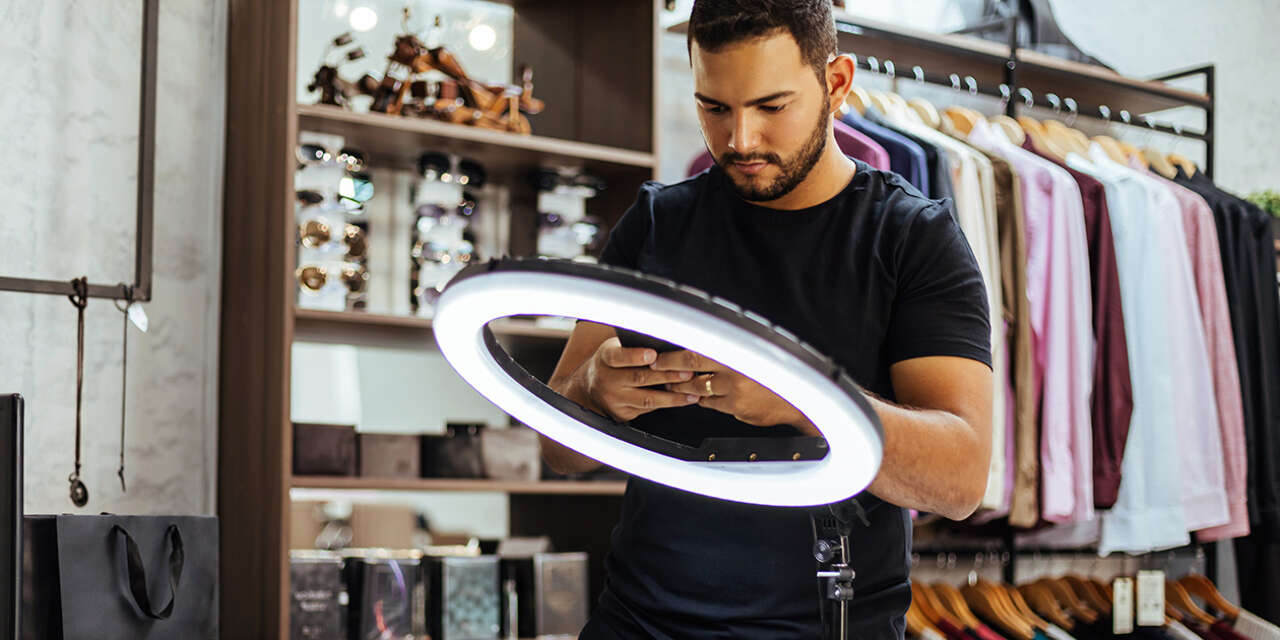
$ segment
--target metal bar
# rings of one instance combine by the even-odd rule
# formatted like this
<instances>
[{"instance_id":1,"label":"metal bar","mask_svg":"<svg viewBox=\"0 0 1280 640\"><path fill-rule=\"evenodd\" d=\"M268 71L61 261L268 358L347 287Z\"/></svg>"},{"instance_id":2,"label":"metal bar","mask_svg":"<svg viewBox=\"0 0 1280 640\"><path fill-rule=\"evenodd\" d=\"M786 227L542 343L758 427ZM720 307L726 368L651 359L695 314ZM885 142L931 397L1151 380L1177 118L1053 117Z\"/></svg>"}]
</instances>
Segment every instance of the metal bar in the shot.
<instances>
[{"instance_id":1,"label":"metal bar","mask_svg":"<svg viewBox=\"0 0 1280 640\"><path fill-rule=\"evenodd\" d=\"M1202 69L1206 79L1206 92L1209 97L1209 105L1206 111L1205 135L1206 149L1206 165L1205 170L1206 176L1212 180L1214 175L1215 159L1215 126L1216 104L1216 68L1213 64Z\"/></svg>"},{"instance_id":2,"label":"metal bar","mask_svg":"<svg viewBox=\"0 0 1280 640\"><path fill-rule=\"evenodd\" d=\"M1008 101L1005 106L1005 115L1012 118L1016 118L1018 114L1018 108L1014 96L1016 92L1017 84L1018 51L1017 28L1020 15L1020 5L1014 2L1011 14L1007 19L1009 58L1005 64L1005 84L1009 93Z\"/></svg>"},{"instance_id":3,"label":"metal bar","mask_svg":"<svg viewBox=\"0 0 1280 640\"><path fill-rule=\"evenodd\" d=\"M158 18L159 0L144 0L142 49L140 68L141 72L138 161L137 203L135 241L135 272L132 286L135 300L150 301L153 271L153 226L156 86L157 82ZM74 292L69 279L64 281L0 276L0 291L71 296ZM123 299L125 292L121 284L112 285L89 284L88 298Z\"/></svg>"},{"instance_id":4,"label":"metal bar","mask_svg":"<svg viewBox=\"0 0 1280 640\"><path fill-rule=\"evenodd\" d=\"M16 394L0 395L0 450L5 458L0 461L0 504L0 526L5 528L0 534L4 546L0 550L0 629L5 637L22 638L22 588L23 509L23 397Z\"/></svg>"},{"instance_id":5,"label":"metal bar","mask_svg":"<svg viewBox=\"0 0 1280 640\"><path fill-rule=\"evenodd\" d=\"M1171 72L1160 76L1149 78L1153 81L1166 82L1170 80L1179 79L1195 75L1204 74L1208 75L1213 73L1214 65L1207 65L1199 67L1192 68Z\"/></svg>"},{"instance_id":6,"label":"metal bar","mask_svg":"<svg viewBox=\"0 0 1280 640\"><path fill-rule=\"evenodd\" d=\"M153 227L156 107L157 65L158 51L158 20L159 0L145 0L143 12L144 36L142 46L139 131L135 271L133 296L135 300L149 301L151 297L153 266Z\"/></svg>"},{"instance_id":7,"label":"metal bar","mask_svg":"<svg viewBox=\"0 0 1280 640\"><path fill-rule=\"evenodd\" d=\"M984 32L992 30L996 27L1004 25L1007 19L1003 18L993 18L989 20L971 25L949 32L948 35L966 35Z\"/></svg>"}]
</instances>

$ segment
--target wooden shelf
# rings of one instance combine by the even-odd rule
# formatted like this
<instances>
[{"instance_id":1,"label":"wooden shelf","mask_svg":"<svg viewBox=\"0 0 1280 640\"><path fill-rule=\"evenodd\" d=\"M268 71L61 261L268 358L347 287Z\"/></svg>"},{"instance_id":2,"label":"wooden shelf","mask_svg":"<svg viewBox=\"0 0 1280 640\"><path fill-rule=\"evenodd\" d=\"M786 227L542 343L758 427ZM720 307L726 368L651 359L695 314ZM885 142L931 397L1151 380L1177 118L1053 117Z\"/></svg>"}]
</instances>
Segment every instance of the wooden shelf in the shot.
<instances>
[{"instance_id":1,"label":"wooden shelf","mask_svg":"<svg viewBox=\"0 0 1280 640\"><path fill-rule=\"evenodd\" d=\"M929 77L944 77L953 73L974 78L983 93L991 94L1004 80L1005 66L1011 56L1007 44L967 35L938 34L880 22L836 10L835 14L840 50L858 55L861 61L873 55L880 62L893 61L898 78L912 78L912 67L920 66ZM1096 116L1097 105L1108 105L1116 118L1122 109L1136 115L1184 106L1208 108L1211 100L1207 94L1183 90L1161 82L1128 78L1104 67L1060 59L1036 51L1018 48L1017 86L1031 90L1039 104L1048 93L1077 100L1083 112ZM687 33L687 21L667 28L671 33Z\"/></svg>"},{"instance_id":2,"label":"wooden shelf","mask_svg":"<svg viewBox=\"0 0 1280 640\"><path fill-rule=\"evenodd\" d=\"M299 325L320 326L331 328L362 328L367 329L394 328L428 332L432 330L432 320L427 318L347 311L331 311L308 309L295 309L295 320ZM552 327L544 327L527 320L503 319L491 323L490 327L496 335L504 336L558 340L567 340L572 330Z\"/></svg>"},{"instance_id":3,"label":"wooden shelf","mask_svg":"<svg viewBox=\"0 0 1280 640\"><path fill-rule=\"evenodd\" d=\"M292 476L291 488L338 490L391 491L442 491L499 492L512 494L565 495L587 495L618 496L623 495L626 485L625 481L587 481L549 480L534 482L508 481L481 479L427 478L422 479L402 478L315 476Z\"/></svg>"},{"instance_id":4,"label":"wooden shelf","mask_svg":"<svg viewBox=\"0 0 1280 640\"><path fill-rule=\"evenodd\" d=\"M341 135L345 138L345 143L368 153L375 164L414 167L419 154L427 150L452 152L482 163L491 174L518 176L541 166L575 166L598 174L613 175L621 171L651 173L655 165L655 156L651 153L532 135L527 136L437 121L376 113L359 113L332 106L298 104L296 108L299 129Z\"/></svg>"}]
</instances>

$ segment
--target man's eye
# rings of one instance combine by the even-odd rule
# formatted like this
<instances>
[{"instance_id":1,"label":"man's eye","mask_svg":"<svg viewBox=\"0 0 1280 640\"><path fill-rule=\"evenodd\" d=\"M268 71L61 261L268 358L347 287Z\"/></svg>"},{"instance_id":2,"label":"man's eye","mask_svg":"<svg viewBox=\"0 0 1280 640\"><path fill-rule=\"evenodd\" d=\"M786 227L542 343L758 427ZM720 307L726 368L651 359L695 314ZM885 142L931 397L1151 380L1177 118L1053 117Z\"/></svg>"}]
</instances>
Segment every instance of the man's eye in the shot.
<instances>
[{"instance_id":1,"label":"man's eye","mask_svg":"<svg viewBox=\"0 0 1280 640\"><path fill-rule=\"evenodd\" d=\"M768 113L777 113L781 111L785 108L785 105L761 105L760 108L764 111Z\"/></svg>"},{"instance_id":2,"label":"man's eye","mask_svg":"<svg viewBox=\"0 0 1280 640\"><path fill-rule=\"evenodd\" d=\"M710 105L704 105L704 109L709 113L714 114L721 114L726 112L727 110L724 106Z\"/></svg>"}]
</instances>

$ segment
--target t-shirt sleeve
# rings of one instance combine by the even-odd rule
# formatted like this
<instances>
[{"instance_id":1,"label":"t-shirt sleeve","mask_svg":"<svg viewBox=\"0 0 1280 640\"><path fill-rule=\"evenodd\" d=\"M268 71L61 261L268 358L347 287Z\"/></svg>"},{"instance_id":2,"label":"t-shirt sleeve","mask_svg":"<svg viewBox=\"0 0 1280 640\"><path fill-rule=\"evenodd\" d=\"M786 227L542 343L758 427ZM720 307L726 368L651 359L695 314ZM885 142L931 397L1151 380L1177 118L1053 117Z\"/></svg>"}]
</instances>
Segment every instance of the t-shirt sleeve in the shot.
<instances>
[{"instance_id":1,"label":"t-shirt sleeve","mask_svg":"<svg viewBox=\"0 0 1280 640\"><path fill-rule=\"evenodd\" d=\"M638 270L639 256L652 226L652 219L654 211L654 194L661 185L655 182L646 182L639 190L636 200L621 217L611 230L600 258L602 264Z\"/></svg>"},{"instance_id":2,"label":"t-shirt sleeve","mask_svg":"<svg viewBox=\"0 0 1280 640\"><path fill-rule=\"evenodd\" d=\"M947 202L943 201L924 206L910 218L894 252L896 290L886 344L890 364L913 358L933 356L954 356L977 360L991 366L991 333L987 292L975 257Z\"/></svg>"}]
</instances>

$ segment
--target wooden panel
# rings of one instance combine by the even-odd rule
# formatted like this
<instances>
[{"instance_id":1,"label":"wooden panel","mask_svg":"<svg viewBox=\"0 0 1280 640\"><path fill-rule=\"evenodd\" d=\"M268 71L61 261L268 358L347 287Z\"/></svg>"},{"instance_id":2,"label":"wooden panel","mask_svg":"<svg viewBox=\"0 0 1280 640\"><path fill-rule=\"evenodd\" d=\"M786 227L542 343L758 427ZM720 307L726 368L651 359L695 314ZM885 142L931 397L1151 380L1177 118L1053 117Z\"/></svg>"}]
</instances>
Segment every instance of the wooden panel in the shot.
<instances>
[{"instance_id":1,"label":"wooden panel","mask_svg":"<svg viewBox=\"0 0 1280 640\"><path fill-rule=\"evenodd\" d=\"M600 496L620 496L625 490L625 482L552 480L533 482L507 481L484 479L450 478L421 478L344 477L328 476L293 476L291 485L296 488L346 490L425 491L450 491L499 492L517 494Z\"/></svg>"},{"instance_id":2,"label":"wooden panel","mask_svg":"<svg viewBox=\"0 0 1280 640\"><path fill-rule=\"evenodd\" d=\"M432 331L432 318L377 314L357 312L346 312L305 309L296 309L295 314L299 332L325 326L355 331L364 330L378 330L386 328L411 330L421 332ZM529 320L501 319L489 324L496 335L529 338L543 338L554 342L566 340L572 331L560 328L540 326Z\"/></svg>"},{"instance_id":3,"label":"wooden panel","mask_svg":"<svg viewBox=\"0 0 1280 640\"><path fill-rule=\"evenodd\" d=\"M219 372L219 464L217 502L220 521L220 625L238 637L287 637L286 486L288 443L284 437L288 406L288 355L292 323L286 307L290 291L291 235L285 224L292 178L293 29L296 5L290 0L232 0L229 6L224 213L223 270ZM254 153L245 153L245 141L253 141Z\"/></svg>"},{"instance_id":4,"label":"wooden panel","mask_svg":"<svg viewBox=\"0 0 1280 640\"><path fill-rule=\"evenodd\" d=\"M540 135L563 139L580 140L578 129L580 101L577 91L580 71L575 59L581 35L575 9L581 4L578 0L531 0L517 3L515 7L512 79L518 79L521 65L530 64L534 73L534 95L546 102L546 109L540 114L529 117L534 131Z\"/></svg>"},{"instance_id":5,"label":"wooden panel","mask_svg":"<svg viewBox=\"0 0 1280 640\"><path fill-rule=\"evenodd\" d=\"M602 496L592 498L538 495L513 495L510 499L509 527L512 535L548 535L557 551L586 551L589 555L589 569L592 609L603 589L605 574L605 560L610 548L610 536L621 511L622 497Z\"/></svg>"},{"instance_id":6,"label":"wooden panel","mask_svg":"<svg viewBox=\"0 0 1280 640\"><path fill-rule=\"evenodd\" d=\"M652 151L653 99L656 80L653 76L655 15L653 2L646 0L629 0L625 2L583 2L580 6L580 26L578 88L579 129L576 139L619 147Z\"/></svg>"}]
</instances>

